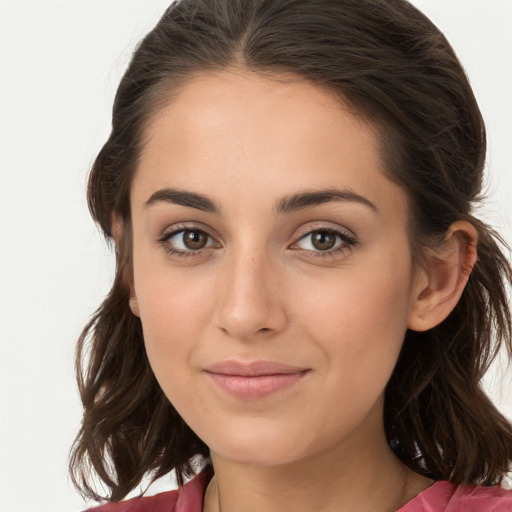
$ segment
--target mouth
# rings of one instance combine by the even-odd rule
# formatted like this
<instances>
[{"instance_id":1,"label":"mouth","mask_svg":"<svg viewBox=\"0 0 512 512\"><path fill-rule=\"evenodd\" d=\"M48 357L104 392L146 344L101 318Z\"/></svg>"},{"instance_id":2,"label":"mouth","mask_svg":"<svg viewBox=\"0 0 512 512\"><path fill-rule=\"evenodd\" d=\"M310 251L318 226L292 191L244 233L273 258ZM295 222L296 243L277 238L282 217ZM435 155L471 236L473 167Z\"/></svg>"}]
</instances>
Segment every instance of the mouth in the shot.
<instances>
[{"instance_id":1,"label":"mouth","mask_svg":"<svg viewBox=\"0 0 512 512\"><path fill-rule=\"evenodd\" d=\"M308 368L298 367L271 361L256 361L245 363L234 361L224 361L207 367L203 371L220 390L236 398L247 400L252 400L264 398L285 390L293 386L301 380L311 370Z\"/></svg>"}]
</instances>

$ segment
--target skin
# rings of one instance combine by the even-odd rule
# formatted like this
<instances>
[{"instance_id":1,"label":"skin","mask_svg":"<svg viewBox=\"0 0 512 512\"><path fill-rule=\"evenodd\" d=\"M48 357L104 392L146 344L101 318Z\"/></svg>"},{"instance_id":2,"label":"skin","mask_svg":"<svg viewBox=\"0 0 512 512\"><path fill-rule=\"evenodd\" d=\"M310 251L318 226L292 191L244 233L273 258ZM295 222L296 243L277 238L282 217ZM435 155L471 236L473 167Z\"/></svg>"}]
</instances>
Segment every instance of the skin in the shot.
<instances>
[{"instance_id":1,"label":"skin","mask_svg":"<svg viewBox=\"0 0 512 512\"><path fill-rule=\"evenodd\" d=\"M414 272L407 235L408 210L406 193L385 177L374 132L324 89L290 75L271 80L253 73L231 70L194 77L171 104L152 119L131 190L133 249L132 311L141 318L148 357L161 387L186 422L210 446L215 475L205 496L205 511L394 511L432 483L406 469L390 451L383 430L383 392L395 365L407 328L426 329L441 321L457 301L468 276L457 270L473 261L466 240L475 236L470 227L459 223L446 235L449 263ZM204 369L225 360L279 362L307 370L295 384L261 399L240 399L217 387ZM289 195L337 189L345 196L278 214L275 209ZM215 212L181 204L168 190L204 195L217 207ZM315 247L311 233L317 234L329 230L337 252ZM191 252L183 240L184 227L207 242L204 247Z\"/></svg>"}]
</instances>

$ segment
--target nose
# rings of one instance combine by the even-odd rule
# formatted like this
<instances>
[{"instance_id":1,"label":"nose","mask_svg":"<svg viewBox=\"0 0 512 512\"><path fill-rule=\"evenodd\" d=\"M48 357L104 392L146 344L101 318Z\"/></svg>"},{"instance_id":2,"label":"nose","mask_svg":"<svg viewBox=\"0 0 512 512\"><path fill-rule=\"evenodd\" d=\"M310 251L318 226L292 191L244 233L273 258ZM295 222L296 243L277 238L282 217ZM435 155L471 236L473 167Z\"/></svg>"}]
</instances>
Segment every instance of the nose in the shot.
<instances>
[{"instance_id":1,"label":"nose","mask_svg":"<svg viewBox=\"0 0 512 512\"><path fill-rule=\"evenodd\" d=\"M219 291L216 316L217 325L226 335L241 341L253 341L258 339L270 337L284 330L287 322L283 291L280 286L279 274L283 274L265 253L256 254L246 251L246 255L239 251L225 261L223 269L219 276Z\"/></svg>"}]
</instances>

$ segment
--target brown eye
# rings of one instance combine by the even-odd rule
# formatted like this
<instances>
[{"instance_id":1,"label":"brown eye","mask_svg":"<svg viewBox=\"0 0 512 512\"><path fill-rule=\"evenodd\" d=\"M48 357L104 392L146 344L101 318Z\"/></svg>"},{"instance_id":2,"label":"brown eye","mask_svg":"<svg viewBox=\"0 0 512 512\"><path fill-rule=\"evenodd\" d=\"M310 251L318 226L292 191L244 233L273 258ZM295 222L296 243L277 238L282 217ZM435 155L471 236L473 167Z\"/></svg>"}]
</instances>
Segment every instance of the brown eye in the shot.
<instances>
[{"instance_id":1,"label":"brown eye","mask_svg":"<svg viewBox=\"0 0 512 512\"><path fill-rule=\"evenodd\" d=\"M196 229L179 229L164 235L158 240L162 245L165 251L174 255L193 255L204 249L206 249L219 246L212 237L202 230Z\"/></svg>"},{"instance_id":2,"label":"brown eye","mask_svg":"<svg viewBox=\"0 0 512 512\"><path fill-rule=\"evenodd\" d=\"M310 234L311 238L311 243L315 249L320 251L324 251L332 249L336 245L337 237L335 233L324 230L316 231Z\"/></svg>"},{"instance_id":3,"label":"brown eye","mask_svg":"<svg viewBox=\"0 0 512 512\"><path fill-rule=\"evenodd\" d=\"M332 254L338 251L343 252L356 244L356 240L347 233L333 229L320 228L311 231L302 237L295 245L298 248L307 251L312 255Z\"/></svg>"},{"instance_id":4,"label":"brown eye","mask_svg":"<svg viewBox=\"0 0 512 512\"><path fill-rule=\"evenodd\" d=\"M198 250L203 248L207 246L208 240L208 235L202 231L194 230L183 230L183 243L186 248L190 250Z\"/></svg>"}]
</instances>

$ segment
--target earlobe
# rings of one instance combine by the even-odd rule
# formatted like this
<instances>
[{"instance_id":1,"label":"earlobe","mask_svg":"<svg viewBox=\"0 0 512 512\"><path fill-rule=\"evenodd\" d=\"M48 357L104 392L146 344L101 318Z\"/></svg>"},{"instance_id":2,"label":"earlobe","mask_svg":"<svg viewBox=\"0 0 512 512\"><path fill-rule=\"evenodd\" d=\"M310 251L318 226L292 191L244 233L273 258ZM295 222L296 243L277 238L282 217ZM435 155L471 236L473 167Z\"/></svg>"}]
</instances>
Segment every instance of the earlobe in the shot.
<instances>
[{"instance_id":1,"label":"earlobe","mask_svg":"<svg viewBox=\"0 0 512 512\"><path fill-rule=\"evenodd\" d=\"M463 292L477 258L477 243L478 235L476 230L472 224L466 221L458 221L451 225L440 247L436 248L429 256L425 268L420 270L413 292L408 322L408 328L417 331L425 331L434 327L446 319L457 304Z\"/></svg>"},{"instance_id":2,"label":"earlobe","mask_svg":"<svg viewBox=\"0 0 512 512\"><path fill-rule=\"evenodd\" d=\"M136 296L132 293L134 293L132 289L131 291L131 295L129 301L129 305L130 309L135 316L140 317L138 302Z\"/></svg>"},{"instance_id":3,"label":"earlobe","mask_svg":"<svg viewBox=\"0 0 512 512\"><path fill-rule=\"evenodd\" d=\"M122 225L122 221L115 212L113 214L112 212L111 223L111 234L116 246L117 247L118 247L121 239L123 227Z\"/></svg>"},{"instance_id":4,"label":"earlobe","mask_svg":"<svg viewBox=\"0 0 512 512\"><path fill-rule=\"evenodd\" d=\"M133 279L133 269L131 264L124 267L124 282L128 285L130 292L129 307L134 316L140 317L138 302L135 293ZM111 232L116 248L116 253L119 254L123 229L123 221L113 212L111 223Z\"/></svg>"}]
</instances>

